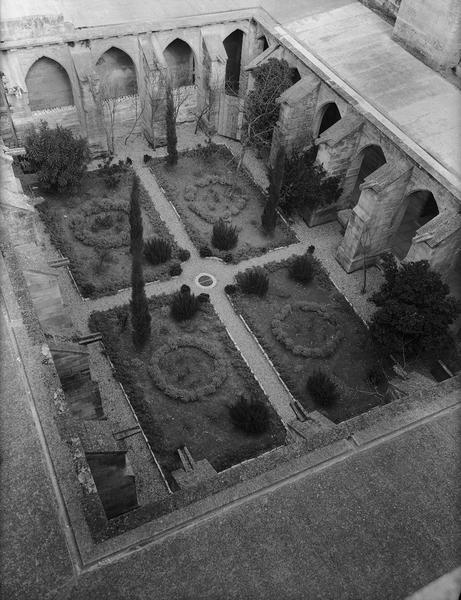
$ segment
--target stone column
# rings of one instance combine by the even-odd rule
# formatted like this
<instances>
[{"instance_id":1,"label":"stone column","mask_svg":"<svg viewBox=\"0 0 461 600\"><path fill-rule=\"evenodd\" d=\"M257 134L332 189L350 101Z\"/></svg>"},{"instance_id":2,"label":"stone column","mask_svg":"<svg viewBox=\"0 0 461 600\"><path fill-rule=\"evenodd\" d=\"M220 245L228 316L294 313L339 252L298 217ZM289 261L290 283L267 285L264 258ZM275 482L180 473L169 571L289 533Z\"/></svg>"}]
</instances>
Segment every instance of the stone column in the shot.
<instances>
[{"instance_id":1,"label":"stone column","mask_svg":"<svg viewBox=\"0 0 461 600\"><path fill-rule=\"evenodd\" d=\"M220 125L224 118L224 96L225 78L227 59L227 55L220 34L213 32L207 32L203 34L202 48L203 50L203 102L208 103L211 107L209 119L209 125L219 131Z\"/></svg>"},{"instance_id":2,"label":"stone column","mask_svg":"<svg viewBox=\"0 0 461 600\"><path fill-rule=\"evenodd\" d=\"M269 162L273 165L280 145L284 147L287 154L309 147L313 144L312 130L320 85L320 81L313 75L307 75L283 93L279 98L280 108L279 118L275 127L273 137Z\"/></svg>"},{"instance_id":3,"label":"stone column","mask_svg":"<svg viewBox=\"0 0 461 600\"><path fill-rule=\"evenodd\" d=\"M345 270L349 273L362 267L364 259L367 265L374 264L379 256L388 250L394 231L393 223L400 204L404 198L407 185L411 175L412 168L400 163L391 162L385 164L369 176L361 186L361 193L358 204L352 211L343 239L337 250L336 258Z\"/></svg>"},{"instance_id":4,"label":"stone column","mask_svg":"<svg viewBox=\"0 0 461 600\"><path fill-rule=\"evenodd\" d=\"M315 144L318 146L317 161L327 172L331 176L340 176L342 183L349 167L356 148L359 135L364 122L362 117L353 112L348 112L346 115L328 129L322 133L320 137L315 140Z\"/></svg>"}]
</instances>

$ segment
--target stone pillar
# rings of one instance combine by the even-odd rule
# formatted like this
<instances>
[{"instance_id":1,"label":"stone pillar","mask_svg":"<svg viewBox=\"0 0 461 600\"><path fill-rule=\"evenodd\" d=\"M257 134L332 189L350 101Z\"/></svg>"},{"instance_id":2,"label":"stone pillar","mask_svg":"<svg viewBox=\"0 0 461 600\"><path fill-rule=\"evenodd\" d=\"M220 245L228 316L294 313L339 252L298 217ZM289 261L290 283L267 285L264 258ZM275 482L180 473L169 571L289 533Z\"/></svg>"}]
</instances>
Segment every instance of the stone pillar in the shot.
<instances>
[{"instance_id":1,"label":"stone pillar","mask_svg":"<svg viewBox=\"0 0 461 600\"><path fill-rule=\"evenodd\" d=\"M430 263L431 267L439 271L443 278L449 274L450 268L457 252L461 249L461 214L445 211L434 218L419 229L412 240L412 244L407 255L403 262L412 262L422 260L426 260Z\"/></svg>"},{"instance_id":2,"label":"stone pillar","mask_svg":"<svg viewBox=\"0 0 461 600\"><path fill-rule=\"evenodd\" d=\"M353 112L348 112L346 115L328 129L322 133L320 137L315 140L315 144L318 146L317 161L327 172L331 176L335 176L340 177L342 182L350 165L350 162L356 148L357 142L363 123L363 118Z\"/></svg>"},{"instance_id":3,"label":"stone pillar","mask_svg":"<svg viewBox=\"0 0 461 600\"><path fill-rule=\"evenodd\" d=\"M304 77L294 85L284 92L279 98L280 108L279 118L275 127L273 137L269 162L273 164L280 145L284 147L287 154L305 149L313 144L312 130L320 85L320 81L312 74Z\"/></svg>"},{"instance_id":4,"label":"stone pillar","mask_svg":"<svg viewBox=\"0 0 461 600\"><path fill-rule=\"evenodd\" d=\"M461 4L459 0L413 0L402 0L393 32L393 38L406 47L411 52L436 69L448 69L456 66L460 58L460 51L459 44L461 37Z\"/></svg>"},{"instance_id":5,"label":"stone pillar","mask_svg":"<svg viewBox=\"0 0 461 600\"><path fill-rule=\"evenodd\" d=\"M336 258L345 270L349 273L362 267L364 259L367 265L374 264L380 255L389 250L389 245L394 233L393 223L400 204L404 198L407 185L411 175L412 168L393 162L385 164L369 176L360 187L362 191L357 205L352 211L343 239L337 250Z\"/></svg>"}]
</instances>

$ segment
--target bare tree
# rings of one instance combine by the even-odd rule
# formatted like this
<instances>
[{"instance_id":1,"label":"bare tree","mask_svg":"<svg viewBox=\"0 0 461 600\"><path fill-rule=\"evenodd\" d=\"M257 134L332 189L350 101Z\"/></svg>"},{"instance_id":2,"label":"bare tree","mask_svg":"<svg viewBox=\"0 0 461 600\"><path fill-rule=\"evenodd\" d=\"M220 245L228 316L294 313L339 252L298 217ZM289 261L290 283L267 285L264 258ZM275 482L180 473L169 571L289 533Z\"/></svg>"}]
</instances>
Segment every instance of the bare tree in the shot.
<instances>
[{"instance_id":1,"label":"bare tree","mask_svg":"<svg viewBox=\"0 0 461 600\"><path fill-rule=\"evenodd\" d=\"M102 80L98 80L95 76L90 75L87 77L90 91L97 108L100 112L106 137L107 148L110 156L113 156L115 152L115 131L116 117L120 104L124 99L121 93L119 82L111 82L108 77Z\"/></svg>"},{"instance_id":2,"label":"bare tree","mask_svg":"<svg viewBox=\"0 0 461 600\"><path fill-rule=\"evenodd\" d=\"M195 134L197 134L199 128L201 128L207 136L207 143L211 145L213 136L216 134L217 130L215 125L216 115L219 109L221 98L224 91L224 85L217 79L215 79L208 84L206 96L200 108L196 111L195 118L196 116Z\"/></svg>"}]
</instances>

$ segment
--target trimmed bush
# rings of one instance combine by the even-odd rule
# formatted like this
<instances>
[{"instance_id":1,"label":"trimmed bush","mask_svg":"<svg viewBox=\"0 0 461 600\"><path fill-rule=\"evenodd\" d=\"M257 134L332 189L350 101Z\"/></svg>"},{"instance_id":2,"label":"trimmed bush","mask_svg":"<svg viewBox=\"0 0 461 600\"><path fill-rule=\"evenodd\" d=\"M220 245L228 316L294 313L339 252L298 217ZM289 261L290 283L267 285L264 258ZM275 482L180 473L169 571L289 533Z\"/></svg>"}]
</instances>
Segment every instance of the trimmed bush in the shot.
<instances>
[{"instance_id":1,"label":"trimmed bush","mask_svg":"<svg viewBox=\"0 0 461 600\"><path fill-rule=\"evenodd\" d=\"M236 293L237 291L237 286L233 284L227 284L224 288L225 293L229 295L232 295Z\"/></svg>"},{"instance_id":2,"label":"trimmed bush","mask_svg":"<svg viewBox=\"0 0 461 600\"><path fill-rule=\"evenodd\" d=\"M148 155L149 154L144 154L143 159L143 163L146 164L148 163L152 160L152 156Z\"/></svg>"},{"instance_id":3,"label":"trimmed bush","mask_svg":"<svg viewBox=\"0 0 461 600\"><path fill-rule=\"evenodd\" d=\"M269 279L267 273L262 267L254 267L237 274L236 279L239 286L244 293L249 294L255 294L262 297L267 293L269 285Z\"/></svg>"},{"instance_id":4,"label":"trimmed bush","mask_svg":"<svg viewBox=\"0 0 461 600\"><path fill-rule=\"evenodd\" d=\"M232 253L226 253L223 257L223 261L227 263L232 263L233 259L233 257Z\"/></svg>"},{"instance_id":5,"label":"trimmed bush","mask_svg":"<svg viewBox=\"0 0 461 600\"><path fill-rule=\"evenodd\" d=\"M299 282L306 283L310 282L314 275L314 266L312 258L312 254L306 252L306 254L299 256L294 257L289 267L289 274L291 278Z\"/></svg>"},{"instance_id":6,"label":"trimmed bush","mask_svg":"<svg viewBox=\"0 0 461 600\"><path fill-rule=\"evenodd\" d=\"M223 221L223 219L219 219L213 226L212 240L212 245L218 249L224 251L229 250L235 247L237 243L238 239L238 232L236 227L228 224Z\"/></svg>"},{"instance_id":7,"label":"trimmed bush","mask_svg":"<svg viewBox=\"0 0 461 600\"><path fill-rule=\"evenodd\" d=\"M251 399L241 396L237 402L233 405L228 407L231 420L236 427L249 434L259 434L267 431L269 424L269 409L263 401L256 399Z\"/></svg>"},{"instance_id":8,"label":"trimmed bush","mask_svg":"<svg viewBox=\"0 0 461 600\"><path fill-rule=\"evenodd\" d=\"M178 291L174 294L170 309L171 309L171 315L174 320L179 322L191 319L199 309L200 303L197 297L189 292Z\"/></svg>"},{"instance_id":9,"label":"trimmed bush","mask_svg":"<svg viewBox=\"0 0 461 600\"><path fill-rule=\"evenodd\" d=\"M169 272L170 276L179 276L182 272L182 268L180 263L178 262L173 262L170 267Z\"/></svg>"},{"instance_id":10,"label":"trimmed bush","mask_svg":"<svg viewBox=\"0 0 461 600\"><path fill-rule=\"evenodd\" d=\"M212 253L211 249L207 246L201 246L199 250L199 254L201 258L211 257L212 255Z\"/></svg>"},{"instance_id":11,"label":"trimmed bush","mask_svg":"<svg viewBox=\"0 0 461 600\"><path fill-rule=\"evenodd\" d=\"M171 243L167 240L160 238L152 238L144 243L144 256L152 265L156 265L167 262L171 257L172 252L172 248Z\"/></svg>"},{"instance_id":12,"label":"trimmed bush","mask_svg":"<svg viewBox=\"0 0 461 600\"><path fill-rule=\"evenodd\" d=\"M326 407L332 406L334 404L339 400L339 392L336 385L324 371L318 369L313 372L313 374L308 377L306 385L307 390L314 401L321 406Z\"/></svg>"},{"instance_id":13,"label":"trimmed bush","mask_svg":"<svg viewBox=\"0 0 461 600\"><path fill-rule=\"evenodd\" d=\"M179 261L184 262L190 259L190 254L189 250L183 248L179 248L177 253Z\"/></svg>"}]
</instances>

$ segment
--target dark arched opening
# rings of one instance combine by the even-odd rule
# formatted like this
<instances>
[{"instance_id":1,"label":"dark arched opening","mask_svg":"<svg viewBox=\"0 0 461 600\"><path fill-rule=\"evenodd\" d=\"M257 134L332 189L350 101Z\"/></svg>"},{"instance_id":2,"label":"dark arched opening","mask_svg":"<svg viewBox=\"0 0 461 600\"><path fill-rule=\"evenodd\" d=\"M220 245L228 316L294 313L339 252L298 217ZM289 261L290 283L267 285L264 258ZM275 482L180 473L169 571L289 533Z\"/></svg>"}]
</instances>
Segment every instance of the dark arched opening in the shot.
<instances>
[{"instance_id":1,"label":"dark arched opening","mask_svg":"<svg viewBox=\"0 0 461 600\"><path fill-rule=\"evenodd\" d=\"M393 251L397 257L401 260L406 256L411 246L412 240L418 229L427 223L439 214L438 206L432 193L427 190L420 190L412 193L405 199L406 209L398 228L393 237L392 246Z\"/></svg>"},{"instance_id":2,"label":"dark arched opening","mask_svg":"<svg viewBox=\"0 0 461 600\"><path fill-rule=\"evenodd\" d=\"M350 204L353 208L357 203L361 194L360 186L369 175L386 163L386 159L380 146L376 145L370 145L363 149L356 158L354 162L354 168L357 169L357 175L350 199Z\"/></svg>"},{"instance_id":3,"label":"dark arched opening","mask_svg":"<svg viewBox=\"0 0 461 600\"><path fill-rule=\"evenodd\" d=\"M298 69L294 67L295 68L291 68L291 78L292 84L294 84L298 82L301 78L301 76Z\"/></svg>"},{"instance_id":4,"label":"dark arched opening","mask_svg":"<svg viewBox=\"0 0 461 600\"><path fill-rule=\"evenodd\" d=\"M227 56L225 79L225 91L227 94L237 96L239 92L240 73L241 65L241 58L243 39L243 32L240 30L236 30L226 37L223 43Z\"/></svg>"},{"instance_id":5,"label":"dark arched opening","mask_svg":"<svg viewBox=\"0 0 461 600\"><path fill-rule=\"evenodd\" d=\"M163 54L166 62L172 83L174 88L193 85L195 84L195 65L194 54L190 46L182 40L177 38L167 46Z\"/></svg>"},{"instance_id":6,"label":"dark arched opening","mask_svg":"<svg viewBox=\"0 0 461 600\"><path fill-rule=\"evenodd\" d=\"M137 83L135 66L131 58L124 52L118 48L112 47L103 54L96 63L96 68L101 84L101 89L104 96L108 98L115 98L125 96L133 95L137 93Z\"/></svg>"},{"instance_id":7,"label":"dark arched opening","mask_svg":"<svg viewBox=\"0 0 461 600\"><path fill-rule=\"evenodd\" d=\"M71 83L68 75L66 71L60 64L53 60L46 57L42 57L33 64L29 70L26 77L26 85L28 92L29 104L32 111L42 110L65 106L73 105L74 101Z\"/></svg>"},{"instance_id":8,"label":"dark arched opening","mask_svg":"<svg viewBox=\"0 0 461 600\"><path fill-rule=\"evenodd\" d=\"M319 125L318 131L316 137L320 136L324 132L341 119L341 115L337 106L335 103L330 103L323 108L323 115Z\"/></svg>"},{"instance_id":9,"label":"dark arched opening","mask_svg":"<svg viewBox=\"0 0 461 600\"><path fill-rule=\"evenodd\" d=\"M265 51L269 46L267 39L263 34L262 36L261 36L257 39L258 49L258 54L259 54Z\"/></svg>"}]
</instances>

